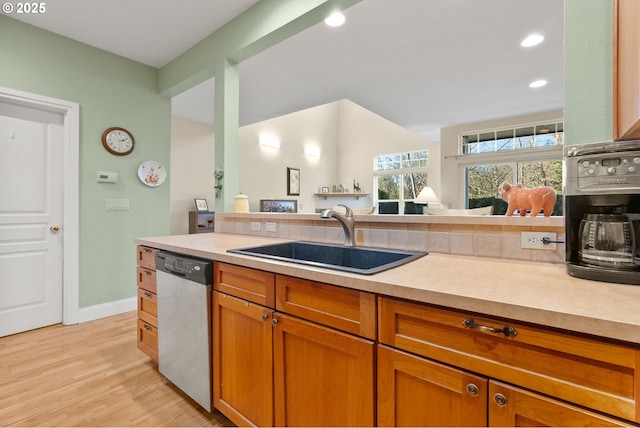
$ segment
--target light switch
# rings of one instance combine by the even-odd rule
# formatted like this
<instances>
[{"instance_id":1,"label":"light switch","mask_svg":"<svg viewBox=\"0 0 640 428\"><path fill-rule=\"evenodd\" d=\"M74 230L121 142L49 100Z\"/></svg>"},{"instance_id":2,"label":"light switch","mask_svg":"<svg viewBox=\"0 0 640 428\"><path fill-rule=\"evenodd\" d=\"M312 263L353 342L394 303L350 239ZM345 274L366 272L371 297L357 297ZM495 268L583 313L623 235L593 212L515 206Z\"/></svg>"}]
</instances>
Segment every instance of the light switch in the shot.
<instances>
[{"instance_id":1,"label":"light switch","mask_svg":"<svg viewBox=\"0 0 640 428\"><path fill-rule=\"evenodd\" d=\"M96 181L100 183L117 183L118 178L117 173L113 172L96 171Z\"/></svg>"}]
</instances>

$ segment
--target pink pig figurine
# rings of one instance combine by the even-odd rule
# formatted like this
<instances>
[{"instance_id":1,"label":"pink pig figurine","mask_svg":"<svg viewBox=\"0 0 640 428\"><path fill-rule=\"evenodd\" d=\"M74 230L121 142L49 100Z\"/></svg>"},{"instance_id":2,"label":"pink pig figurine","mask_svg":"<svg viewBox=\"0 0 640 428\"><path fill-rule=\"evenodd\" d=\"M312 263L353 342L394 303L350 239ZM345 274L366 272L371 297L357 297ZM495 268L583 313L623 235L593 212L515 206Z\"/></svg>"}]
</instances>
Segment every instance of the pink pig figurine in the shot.
<instances>
[{"instance_id":1,"label":"pink pig figurine","mask_svg":"<svg viewBox=\"0 0 640 428\"><path fill-rule=\"evenodd\" d=\"M499 191L501 198L508 203L508 208L505 216L511 216L517 208L521 216L525 216L527 211L530 210L530 216L536 216L543 208L545 217L551 216L557 198L555 190L549 187L523 188L522 184L518 183L513 186L509 183L504 182L500 187Z\"/></svg>"}]
</instances>

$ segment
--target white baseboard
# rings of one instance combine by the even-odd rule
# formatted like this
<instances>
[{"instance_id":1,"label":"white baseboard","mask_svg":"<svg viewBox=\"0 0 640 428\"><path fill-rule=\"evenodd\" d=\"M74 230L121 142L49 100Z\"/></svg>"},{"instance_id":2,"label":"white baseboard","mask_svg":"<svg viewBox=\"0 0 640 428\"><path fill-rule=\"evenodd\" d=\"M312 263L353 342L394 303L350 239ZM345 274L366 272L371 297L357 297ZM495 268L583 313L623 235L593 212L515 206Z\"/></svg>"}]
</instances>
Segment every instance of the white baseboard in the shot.
<instances>
[{"instance_id":1,"label":"white baseboard","mask_svg":"<svg viewBox=\"0 0 640 428\"><path fill-rule=\"evenodd\" d=\"M120 314L126 312L132 311L137 309L137 297L133 297L125 299L82 308L79 309L79 323L90 321L111 316Z\"/></svg>"}]
</instances>

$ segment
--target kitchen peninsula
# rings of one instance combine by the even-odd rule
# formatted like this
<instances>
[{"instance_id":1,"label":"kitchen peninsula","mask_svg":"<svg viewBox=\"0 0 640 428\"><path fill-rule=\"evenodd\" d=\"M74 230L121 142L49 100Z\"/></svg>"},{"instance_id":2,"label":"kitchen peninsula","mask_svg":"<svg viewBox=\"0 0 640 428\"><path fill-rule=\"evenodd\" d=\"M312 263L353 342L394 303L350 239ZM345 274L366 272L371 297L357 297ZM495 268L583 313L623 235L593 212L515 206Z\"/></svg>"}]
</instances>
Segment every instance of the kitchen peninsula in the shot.
<instances>
[{"instance_id":1,"label":"kitchen peninsula","mask_svg":"<svg viewBox=\"0 0 640 428\"><path fill-rule=\"evenodd\" d=\"M274 391L273 399L262 406L247 406L230 396L213 404L237 424L280 425L335 423L350 425L397 425L408 416L414 425L434 421L416 410L419 403L443 406L446 401L474 411L445 414L435 423L461 425L514 424L517 416L552 425L587 424L625 424L640 421L640 412L636 392L639 388L640 316L636 307L640 297L639 287L574 279L566 274L564 264L432 253L410 263L372 276L366 276L228 253L229 249L279 242L286 239L224 233L138 238L137 245L185 254L216 261L215 283L213 320L229 327L231 318L220 318L221 314L251 308L261 341L250 349L269 348L259 363L273 365L273 378L256 380L255 392L243 391L259 401L265 391ZM343 403L313 403L339 419L328 420L314 414L294 409L305 402L292 402L307 386L313 390L314 384L323 390L321 398L334 396ZM324 353L331 345L307 344L320 338L342 344L341 354ZM234 369L226 366L214 370L214 392L225 395L224 386L216 376ZM349 390L363 398L356 408L340 414L349 404ZM441 384L452 395L444 396L425 386ZM223 343L214 334L214 365ZM258 276L265 298L256 302L256 283ZM356 386L344 383L356 376L364 380ZM553 227L555 219L542 220L542 227ZM295 372L304 369L305 379L296 379ZM316 354L337 360L323 362ZM308 355L312 361L302 361L300 355ZM352 371L363 366L366 373ZM252 293L242 291L246 283ZM525 221L501 218L496 221ZM229 364L227 358L216 364Z\"/></svg>"}]
</instances>

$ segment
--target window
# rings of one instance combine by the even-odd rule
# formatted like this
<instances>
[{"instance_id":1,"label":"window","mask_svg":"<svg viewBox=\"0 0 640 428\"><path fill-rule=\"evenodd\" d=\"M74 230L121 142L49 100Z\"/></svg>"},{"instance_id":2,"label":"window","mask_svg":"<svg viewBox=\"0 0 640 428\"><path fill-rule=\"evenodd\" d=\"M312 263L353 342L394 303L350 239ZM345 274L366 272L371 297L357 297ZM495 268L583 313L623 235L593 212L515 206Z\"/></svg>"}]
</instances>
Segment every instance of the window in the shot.
<instances>
[{"instance_id":1,"label":"window","mask_svg":"<svg viewBox=\"0 0 640 428\"><path fill-rule=\"evenodd\" d=\"M374 160L374 187L377 194L376 203L379 214L422 214L422 205L414 205L413 201L427 183L428 154L426 150L376 156Z\"/></svg>"},{"instance_id":2,"label":"window","mask_svg":"<svg viewBox=\"0 0 640 428\"><path fill-rule=\"evenodd\" d=\"M556 122L552 123L529 125L521 127L469 133L461 135L461 154L477 154L497 152L514 151L559 146L563 145L563 122Z\"/></svg>"},{"instance_id":3,"label":"window","mask_svg":"<svg viewBox=\"0 0 640 428\"><path fill-rule=\"evenodd\" d=\"M494 215L504 215L508 204L500 198L498 189L503 182L520 183L525 187L549 186L555 190L558 196L553 215L562 215L562 162L563 122L558 121L548 124L534 124L516 128L491 130L460 135L460 143L461 160L466 164L464 168L465 188L465 204L467 208L473 208L494 205Z\"/></svg>"}]
</instances>

